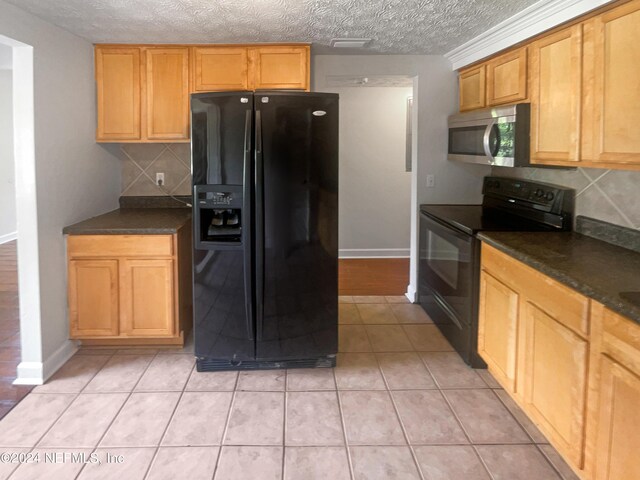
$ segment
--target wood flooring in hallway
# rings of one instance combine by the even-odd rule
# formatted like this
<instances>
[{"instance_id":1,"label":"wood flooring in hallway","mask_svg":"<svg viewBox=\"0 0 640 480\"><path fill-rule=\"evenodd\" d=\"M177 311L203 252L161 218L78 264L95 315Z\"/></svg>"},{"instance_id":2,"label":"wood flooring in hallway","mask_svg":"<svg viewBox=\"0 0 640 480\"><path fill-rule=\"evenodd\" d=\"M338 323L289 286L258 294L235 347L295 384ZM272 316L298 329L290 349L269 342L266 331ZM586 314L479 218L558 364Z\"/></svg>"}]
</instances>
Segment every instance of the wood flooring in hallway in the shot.
<instances>
[{"instance_id":1,"label":"wood flooring in hallway","mask_svg":"<svg viewBox=\"0 0 640 480\"><path fill-rule=\"evenodd\" d=\"M17 263L17 246L16 241L0 244L0 419L10 411L33 387L16 386L12 384L16 376L16 368L21 359L20 350L20 340Z\"/></svg>"}]
</instances>

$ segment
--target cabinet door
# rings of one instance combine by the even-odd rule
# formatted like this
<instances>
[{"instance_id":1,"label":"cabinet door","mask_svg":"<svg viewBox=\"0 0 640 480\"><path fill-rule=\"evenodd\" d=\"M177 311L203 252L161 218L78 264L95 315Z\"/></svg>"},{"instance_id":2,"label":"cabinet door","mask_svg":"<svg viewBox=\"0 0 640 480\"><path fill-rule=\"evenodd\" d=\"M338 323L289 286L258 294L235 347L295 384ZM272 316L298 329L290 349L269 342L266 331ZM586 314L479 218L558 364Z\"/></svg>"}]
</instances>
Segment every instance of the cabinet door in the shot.
<instances>
[{"instance_id":1,"label":"cabinet door","mask_svg":"<svg viewBox=\"0 0 640 480\"><path fill-rule=\"evenodd\" d=\"M254 90L263 89L290 89L309 90L309 46L274 46L272 47L261 47L249 49L249 88Z\"/></svg>"},{"instance_id":2,"label":"cabinet door","mask_svg":"<svg viewBox=\"0 0 640 480\"><path fill-rule=\"evenodd\" d=\"M592 129L593 149L589 161L602 162L640 164L640 137L638 130L640 119L640 0L635 0L594 18L593 27L593 67L588 70L589 75L585 75L585 88L592 89L593 109L588 108L588 97L585 115L591 115ZM591 61L591 56L585 55L585 62Z\"/></svg>"},{"instance_id":3,"label":"cabinet door","mask_svg":"<svg viewBox=\"0 0 640 480\"><path fill-rule=\"evenodd\" d=\"M640 376L626 368L606 355L601 355L601 374L599 387L600 401L597 422L597 428L595 480L623 480L640 478L640 464L637 450L640 443Z\"/></svg>"},{"instance_id":4,"label":"cabinet door","mask_svg":"<svg viewBox=\"0 0 640 480\"><path fill-rule=\"evenodd\" d=\"M531 136L531 163L553 163L553 161L579 161L580 111L582 76L582 24L567 29L545 37L531 44L529 48L530 58Z\"/></svg>"},{"instance_id":5,"label":"cabinet door","mask_svg":"<svg viewBox=\"0 0 640 480\"><path fill-rule=\"evenodd\" d=\"M115 336L119 335L118 288L118 260L70 260L68 271L68 280L69 310L71 338L77 338L103 336Z\"/></svg>"},{"instance_id":6,"label":"cabinet door","mask_svg":"<svg viewBox=\"0 0 640 480\"><path fill-rule=\"evenodd\" d=\"M524 347L522 353L523 391L520 396L524 399L527 412L542 428L555 446L578 468L582 468L583 460L584 434L588 355L588 342L582 338L554 318L548 315L536 305L527 302L522 309L523 343Z\"/></svg>"},{"instance_id":7,"label":"cabinet door","mask_svg":"<svg viewBox=\"0 0 640 480\"><path fill-rule=\"evenodd\" d=\"M459 94L460 112L485 107L485 97L486 93L485 86L486 69L483 64L482 66L461 72L459 75Z\"/></svg>"},{"instance_id":8,"label":"cabinet door","mask_svg":"<svg viewBox=\"0 0 640 480\"><path fill-rule=\"evenodd\" d=\"M97 90L97 120L96 141L141 140L141 57L139 48L95 47L95 71Z\"/></svg>"},{"instance_id":9,"label":"cabinet door","mask_svg":"<svg viewBox=\"0 0 640 480\"><path fill-rule=\"evenodd\" d=\"M507 53L488 61L486 65L487 89L487 102L488 106L496 105L520 101L527 98L527 47L521 48Z\"/></svg>"},{"instance_id":10,"label":"cabinet door","mask_svg":"<svg viewBox=\"0 0 640 480\"><path fill-rule=\"evenodd\" d=\"M224 47L193 47L192 52L192 91L197 92L232 90L248 90L248 48Z\"/></svg>"},{"instance_id":11,"label":"cabinet door","mask_svg":"<svg viewBox=\"0 0 640 480\"><path fill-rule=\"evenodd\" d=\"M128 336L170 336L174 334L174 275L173 260L139 259L122 259L121 264L120 282L121 286L121 321L122 333Z\"/></svg>"},{"instance_id":12,"label":"cabinet door","mask_svg":"<svg viewBox=\"0 0 640 480\"><path fill-rule=\"evenodd\" d=\"M188 69L189 48L146 48L145 52L146 126L146 137L151 140L172 140L189 139L189 80Z\"/></svg>"},{"instance_id":13,"label":"cabinet door","mask_svg":"<svg viewBox=\"0 0 640 480\"><path fill-rule=\"evenodd\" d=\"M482 271L481 275L478 344L478 350L480 355L487 363L491 371L501 384L511 392L515 392L518 318L518 309L519 297L517 293L492 276L487 271Z\"/></svg>"}]
</instances>

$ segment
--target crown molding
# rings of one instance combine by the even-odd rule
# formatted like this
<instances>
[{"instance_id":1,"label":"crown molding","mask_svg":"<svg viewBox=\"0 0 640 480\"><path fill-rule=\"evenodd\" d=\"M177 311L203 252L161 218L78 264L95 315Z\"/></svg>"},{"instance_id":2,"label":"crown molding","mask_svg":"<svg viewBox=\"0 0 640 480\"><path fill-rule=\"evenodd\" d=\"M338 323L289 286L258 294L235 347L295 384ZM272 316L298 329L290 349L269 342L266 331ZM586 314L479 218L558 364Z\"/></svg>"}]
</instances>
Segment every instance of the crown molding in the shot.
<instances>
[{"instance_id":1,"label":"crown molding","mask_svg":"<svg viewBox=\"0 0 640 480\"><path fill-rule=\"evenodd\" d=\"M611 2L613 0L541 0L527 8L444 55L452 63L452 69L456 70L491 55L561 24Z\"/></svg>"}]
</instances>

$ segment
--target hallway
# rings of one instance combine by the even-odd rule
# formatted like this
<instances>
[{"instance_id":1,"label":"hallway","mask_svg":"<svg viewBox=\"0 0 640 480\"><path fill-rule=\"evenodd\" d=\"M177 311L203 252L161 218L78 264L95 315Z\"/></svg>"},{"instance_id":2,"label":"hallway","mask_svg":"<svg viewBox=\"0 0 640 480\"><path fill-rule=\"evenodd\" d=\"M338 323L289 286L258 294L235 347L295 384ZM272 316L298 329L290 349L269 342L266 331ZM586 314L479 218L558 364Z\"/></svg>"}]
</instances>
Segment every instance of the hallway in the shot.
<instances>
[{"instance_id":1,"label":"hallway","mask_svg":"<svg viewBox=\"0 0 640 480\"><path fill-rule=\"evenodd\" d=\"M17 259L17 242L13 241L0 245L0 418L6 415L32 388L28 386L13 386L12 383L16 376L16 368L20 360L20 338L18 288Z\"/></svg>"}]
</instances>

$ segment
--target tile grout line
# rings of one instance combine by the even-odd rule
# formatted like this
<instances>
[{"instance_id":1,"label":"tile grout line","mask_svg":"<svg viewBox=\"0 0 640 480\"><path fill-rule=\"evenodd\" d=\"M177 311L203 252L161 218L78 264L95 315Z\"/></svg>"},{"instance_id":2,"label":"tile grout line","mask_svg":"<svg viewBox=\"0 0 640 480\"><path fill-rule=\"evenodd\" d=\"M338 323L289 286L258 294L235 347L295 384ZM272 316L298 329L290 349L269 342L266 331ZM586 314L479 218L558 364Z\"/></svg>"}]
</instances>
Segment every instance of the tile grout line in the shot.
<instances>
[{"instance_id":1,"label":"tile grout line","mask_svg":"<svg viewBox=\"0 0 640 480\"><path fill-rule=\"evenodd\" d=\"M228 430L229 425L231 416L236 399L237 390L239 383L240 376L240 372L237 372L234 385L232 392L232 396L224 427L219 449L212 477L213 480L217 474L223 452L223 449L225 445L225 441Z\"/></svg>"},{"instance_id":2,"label":"tile grout line","mask_svg":"<svg viewBox=\"0 0 640 480\"><path fill-rule=\"evenodd\" d=\"M107 427L102 435L98 440L95 447L92 448L92 453L97 452L99 446L101 442L104 438L112 426L116 419L120 414L122 410L129 400L134 392L136 387L151 365L155 359L158 353L156 352L143 371L138 379L132 387L130 392L128 392L127 396ZM78 472L74 479L78 479L86 467L86 463Z\"/></svg>"},{"instance_id":3,"label":"tile grout line","mask_svg":"<svg viewBox=\"0 0 640 480\"><path fill-rule=\"evenodd\" d=\"M338 389L337 379L336 375L335 368L332 368L333 377L336 388L335 392L338 400L338 407L342 425L344 444L346 453L350 476L351 479L354 480L355 476L353 468L353 464L350 449L350 445L347 438L347 434L346 421L344 417L340 392Z\"/></svg>"},{"instance_id":4,"label":"tile grout line","mask_svg":"<svg viewBox=\"0 0 640 480\"><path fill-rule=\"evenodd\" d=\"M389 384L383 369L380 364L378 357L374 354L375 360L386 387L386 392L390 399L407 445L408 446L416 468L419 475L422 480L425 480L425 478L410 440L410 438L401 416L393 394L389 387ZM414 349L414 353L416 353Z\"/></svg>"},{"instance_id":5,"label":"tile grout line","mask_svg":"<svg viewBox=\"0 0 640 480\"><path fill-rule=\"evenodd\" d=\"M535 439L533 437L525 427L518 419L515 415L502 399L495 393L494 389L490 389L493 394L495 398L497 398L501 405L507 410L509 414L519 427L524 431L527 436L531 441L530 443L536 445ZM521 408L517 405L516 403L516 407ZM546 440L546 435L545 438Z\"/></svg>"},{"instance_id":6,"label":"tile grout line","mask_svg":"<svg viewBox=\"0 0 640 480\"><path fill-rule=\"evenodd\" d=\"M282 443L281 474L281 479L285 479L285 472L286 464L285 460L286 448L286 436L287 428L288 406L288 401L287 382L288 378L287 369L284 369L285 374L284 391L284 398L283 405L284 409L283 416L283 432Z\"/></svg>"},{"instance_id":7,"label":"tile grout line","mask_svg":"<svg viewBox=\"0 0 640 480\"><path fill-rule=\"evenodd\" d=\"M474 452L475 456L479 459L481 464L492 480L497 480L493 473L492 473L484 459L480 454L475 444L471 444L471 446Z\"/></svg>"},{"instance_id":8,"label":"tile grout line","mask_svg":"<svg viewBox=\"0 0 640 480\"><path fill-rule=\"evenodd\" d=\"M69 404L62 411L49 428L46 429L44 433L40 436L30 451L32 451L38 447L38 445L51 430L58 423L62 417L81 395L87 386L104 367L109 361L112 358L113 355L107 355L108 358L104 362L91 377L82 387L75 395ZM57 394L61 395L68 394L74 394L74 392L52 392L49 394Z\"/></svg>"},{"instance_id":9,"label":"tile grout line","mask_svg":"<svg viewBox=\"0 0 640 480\"><path fill-rule=\"evenodd\" d=\"M559 468L556 467L549 457L540 446L542 444L535 444L536 447L539 452L544 458L551 466L553 470L558 474L559 480L569 480L562 473ZM569 470L577 476L573 470L569 466ZM550 446L555 449L551 444L544 444Z\"/></svg>"},{"instance_id":10,"label":"tile grout line","mask_svg":"<svg viewBox=\"0 0 640 480\"><path fill-rule=\"evenodd\" d=\"M194 364L189 372L187 376L181 391L173 410L164 429L162 434L159 439L158 444L155 448L155 451L147 468L143 479L147 479L156 460L162 443L166 436L167 431L175 415L179 405L185 392L186 387L188 382L195 367L195 361Z\"/></svg>"}]
</instances>

